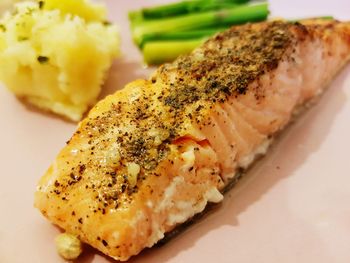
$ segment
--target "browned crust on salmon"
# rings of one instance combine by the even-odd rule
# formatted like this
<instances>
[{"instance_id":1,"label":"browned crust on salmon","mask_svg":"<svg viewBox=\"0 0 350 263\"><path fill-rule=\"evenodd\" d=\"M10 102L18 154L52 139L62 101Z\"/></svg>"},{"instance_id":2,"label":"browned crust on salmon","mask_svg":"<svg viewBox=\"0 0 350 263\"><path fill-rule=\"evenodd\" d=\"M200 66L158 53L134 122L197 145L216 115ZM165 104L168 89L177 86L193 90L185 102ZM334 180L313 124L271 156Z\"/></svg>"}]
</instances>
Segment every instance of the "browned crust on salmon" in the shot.
<instances>
[{"instance_id":1,"label":"browned crust on salmon","mask_svg":"<svg viewBox=\"0 0 350 263\"><path fill-rule=\"evenodd\" d=\"M89 232L95 222L107 217L110 210L121 214L120 228L125 227L125 231L121 235L134 232L127 223L127 218L137 215L138 209L143 211L147 220L152 217L152 210L135 203L158 198L164 195L163 186L168 185L176 175L178 166L174 160L185 151L186 147L197 147L196 151L204 151L208 142L189 134L189 129L194 125L200 129L211 124L209 117L212 109L215 105L227 102L230 98L244 96L248 91L253 92L257 103L265 99L264 85L249 85L265 74L273 72L283 60L293 60L293 53L298 44L315 39L332 42L332 35L335 31L350 45L350 27L336 21L321 21L305 22L305 24L276 21L234 27L213 37L188 56L182 56L173 63L161 66L150 80L138 80L116 94L117 100L110 97L96 105L87 118L80 123L78 129L60 154L60 159L65 161L64 167L51 167L47 174L59 173L54 181L47 184L47 177L40 184L37 195L44 199L36 203L44 215L56 224L77 235L84 241L113 257L124 260L137 253L148 244L145 241L131 238L125 243L115 246L108 241L112 238L108 231L101 231L101 235L96 234L96 230ZM192 186L188 190L202 187L200 182L206 182L222 190L226 184L221 179L221 171L215 167L203 173L199 179L191 176L191 166L185 177L185 183ZM78 213L76 201L80 192L93 198L85 203L83 199L79 205L84 208L85 214ZM136 178L130 180L130 164L136 165L139 170ZM111 145L118 145L118 156L107 157ZM137 226L148 237L152 235L151 222L147 227ZM164 224L163 231L168 232L176 226ZM152 129L160 131L154 136ZM72 152L76 153L76 158L70 157ZM101 151L107 156L98 156ZM131 211L126 210L133 204ZM208 163L216 161L210 159Z\"/></svg>"}]
</instances>

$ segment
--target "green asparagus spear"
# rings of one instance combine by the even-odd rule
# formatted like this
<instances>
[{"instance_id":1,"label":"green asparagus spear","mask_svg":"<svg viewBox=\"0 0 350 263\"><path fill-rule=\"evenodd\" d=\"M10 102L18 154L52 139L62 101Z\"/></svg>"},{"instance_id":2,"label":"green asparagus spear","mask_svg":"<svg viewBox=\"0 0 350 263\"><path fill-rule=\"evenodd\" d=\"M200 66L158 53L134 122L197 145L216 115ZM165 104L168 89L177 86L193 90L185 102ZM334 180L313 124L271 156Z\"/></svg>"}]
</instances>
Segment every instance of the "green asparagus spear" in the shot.
<instances>
[{"instance_id":1,"label":"green asparagus spear","mask_svg":"<svg viewBox=\"0 0 350 263\"><path fill-rule=\"evenodd\" d=\"M138 19L141 17L146 20L149 19L157 19L166 17L175 16L191 13L226 8L234 6L240 4L248 2L250 0L193 0L191 1L185 1L168 4L149 8L144 8L140 10L134 11L129 12L129 16L130 20Z\"/></svg>"},{"instance_id":2,"label":"green asparagus spear","mask_svg":"<svg viewBox=\"0 0 350 263\"><path fill-rule=\"evenodd\" d=\"M198 29L187 31L179 31L171 32L156 34L146 35L143 37L143 41L141 44L141 49L145 43L153 41L158 41L185 40L189 40L198 39L211 36L218 32L223 31L229 28L229 26L221 26L223 27L218 27L203 29Z\"/></svg>"},{"instance_id":3,"label":"green asparagus spear","mask_svg":"<svg viewBox=\"0 0 350 263\"><path fill-rule=\"evenodd\" d=\"M177 40L169 41L155 41L149 42L144 45L143 50L144 62L149 65L159 64L176 59L180 55L189 53L203 42L205 38L201 39L191 40L183 40L175 41Z\"/></svg>"},{"instance_id":4,"label":"green asparagus spear","mask_svg":"<svg viewBox=\"0 0 350 263\"><path fill-rule=\"evenodd\" d=\"M188 31L190 30L211 27L220 27L233 24L241 24L247 22L252 22L264 20L268 14L268 3L258 3L260 4L246 5L242 5L232 8L221 10L212 11L195 14L184 15L172 18L167 18L156 20L145 21L139 24L134 25L132 32L134 41L140 46L144 42L143 37L147 35L149 37L155 34L160 34L170 32Z\"/></svg>"}]
</instances>

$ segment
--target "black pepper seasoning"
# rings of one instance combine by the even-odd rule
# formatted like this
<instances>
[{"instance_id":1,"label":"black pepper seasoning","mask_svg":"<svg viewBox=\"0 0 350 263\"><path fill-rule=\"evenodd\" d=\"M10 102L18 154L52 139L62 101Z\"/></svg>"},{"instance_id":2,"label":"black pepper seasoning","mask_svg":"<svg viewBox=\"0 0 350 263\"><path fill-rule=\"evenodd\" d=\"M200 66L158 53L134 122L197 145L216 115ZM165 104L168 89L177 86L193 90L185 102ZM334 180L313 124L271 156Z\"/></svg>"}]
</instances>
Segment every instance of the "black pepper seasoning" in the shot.
<instances>
[{"instance_id":1,"label":"black pepper seasoning","mask_svg":"<svg viewBox=\"0 0 350 263\"><path fill-rule=\"evenodd\" d=\"M48 63L49 59L48 57L44 56L39 56L38 55L37 60L40 64L44 64ZM67 145L69 142L68 140Z\"/></svg>"},{"instance_id":2,"label":"black pepper seasoning","mask_svg":"<svg viewBox=\"0 0 350 263\"><path fill-rule=\"evenodd\" d=\"M144 81L144 89L128 95L136 97L131 105L127 99L112 103L109 109L94 117L89 117L72 139L78 138L88 143L90 149L80 149L80 153L84 158L84 164L75 164L71 174L67 173L67 177L55 186L61 188L53 190L58 195L72 187L84 187L96 197L97 204L93 212L106 214L106 209L113 208L117 209L122 202L127 202L141 187L144 179L151 175L160 176L156 171L157 165L163 160L167 158L170 151L170 144L183 135L188 123L196 123L200 128L206 125L215 125L208 120L208 113L215 109L216 103L224 103L232 96L243 96L249 92L250 84L262 75L277 67L279 62L294 39L290 31L304 26L291 23L279 22L260 24L260 28L250 24L230 29L205 42L203 46L190 55L181 57L172 64L167 64L160 67L151 81ZM100 151L108 151L113 144L117 144L120 157L117 163L106 164L100 163ZM131 162L138 164L141 168L135 187L129 184L126 166ZM258 100L264 97L264 91L259 85L254 92ZM150 133L151 129L162 131L162 138L158 138ZM37 60L41 63L47 63L50 59L40 55ZM152 85L163 85L160 91L148 87ZM195 168L189 167L190 172ZM132 133L130 128L128 125L132 125ZM179 144L178 151L182 150ZM217 175L217 170L212 172Z\"/></svg>"}]
</instances>

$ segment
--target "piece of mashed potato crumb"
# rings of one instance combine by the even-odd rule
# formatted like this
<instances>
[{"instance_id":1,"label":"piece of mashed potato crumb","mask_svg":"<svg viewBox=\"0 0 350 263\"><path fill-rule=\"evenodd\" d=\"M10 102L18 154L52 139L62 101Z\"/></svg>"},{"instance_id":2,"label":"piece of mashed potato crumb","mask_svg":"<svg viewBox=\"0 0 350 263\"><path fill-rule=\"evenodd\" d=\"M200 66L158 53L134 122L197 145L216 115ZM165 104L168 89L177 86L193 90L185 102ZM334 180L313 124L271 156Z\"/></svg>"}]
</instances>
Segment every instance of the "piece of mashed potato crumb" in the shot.
<instances>
[{"instance_id":1,"label":"piece of mashed potato crumb","mask_svg":"<svg viewBox=\"0 0 350 263\"><path fill-rule=\"evenodd\" d=\"M58 254L65 259L70 260L72 260L77 259L82 252L82 244L80 240L75 236L67 233L65 233L58 235L55 239L56 247Z\"/></svg>"},{"instance_id":2,"label":"piece of mashed potato crumb","mask_svg":"<svg viewBox=\"0 0 350 263\"><path fill-rule=\"evenodd\" d=\"M106 21L106 10L103 6L83 0L45 0L43 1L27 1L16 4L14 12L5 14L0 21L0 80L16 95L41 108L64 116L74 121L80 120L84 112L95 103L101 89L106 74L112 63L113 59L119 55L119 34L117 28Z\"/></svg>"}]
</instances>

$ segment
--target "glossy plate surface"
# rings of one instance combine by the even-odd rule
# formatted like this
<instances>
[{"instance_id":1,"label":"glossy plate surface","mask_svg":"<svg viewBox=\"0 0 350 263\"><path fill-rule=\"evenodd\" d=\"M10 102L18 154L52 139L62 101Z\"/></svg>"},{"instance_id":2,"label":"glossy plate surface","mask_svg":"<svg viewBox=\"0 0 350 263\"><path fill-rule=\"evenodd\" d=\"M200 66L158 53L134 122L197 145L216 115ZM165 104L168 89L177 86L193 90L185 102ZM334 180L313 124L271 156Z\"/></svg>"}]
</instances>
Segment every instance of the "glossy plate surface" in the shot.
<instances>
[{"instance_id":1,"label":"glossy plate surface","mask_svg":"<svg viewBox=\"0 0 350 263\"><path fill-rule=\"evenodd\" d=\"M237 186L227 194L224 202L216 211L161 248L148 249L129 262L218 262L260 263L285 262L350 263L350 257L350 107L350 66L347 66L334 81L319 103L305 114L285 132L263 160L259 162ZM75 124L69 123L49 114L44 114L20 102L4 88L0 86L0 164L0 262L8 263L39 262L64 262L56 253L53 240L59 230L46 221L37 210L33 208L33 195L37 182L75 129ZM131 42L127 16L127 10L163 2L162 0L111 0L107 2L111 19L119 24L123 39L122 46L124 57L115 62L106 86L103 92L103 96L123 87L127 83L137 78L147 78L153 69L143 69L140 54ZM350 0L321 1L317 0L270 0L272 16L295 18L325 15L332 15L337 18L350 21ZM87 249L78 262L114 262L92 249Z\"/></svg>"}]
</instances>

